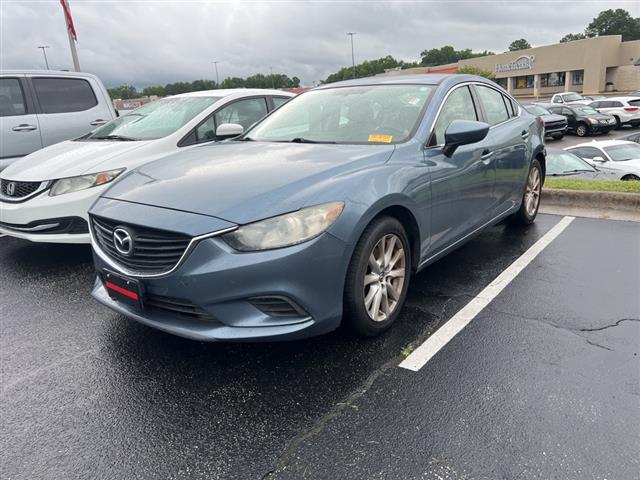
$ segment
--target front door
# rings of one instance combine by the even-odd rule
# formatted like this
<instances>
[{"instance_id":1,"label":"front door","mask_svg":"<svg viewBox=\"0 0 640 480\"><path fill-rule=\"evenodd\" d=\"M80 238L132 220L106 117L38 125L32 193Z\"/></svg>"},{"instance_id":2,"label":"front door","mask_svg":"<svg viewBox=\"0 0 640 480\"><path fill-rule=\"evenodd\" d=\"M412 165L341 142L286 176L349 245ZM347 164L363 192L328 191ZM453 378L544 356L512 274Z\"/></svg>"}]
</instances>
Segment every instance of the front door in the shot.
<instances>
[{"instance_id":1,"label":"front door","mask_svg":"<svg viewBox=\"0 0 640 480\"><path fill-rule=\"evenodd\" d=\"M480 144L472 144L459 147L451 157L444 155L442 148L445 142L444 134L452 120L479 120L479 107L475 103L468 85L454 87L445 100L434 126L429 146L424 153L426 162L430 169L432 190L431 207L431 234L429 252L434 254L471 232L485 221L494 207L495 166L492 155L484 150Z\"/></svg>"}]
</instances>

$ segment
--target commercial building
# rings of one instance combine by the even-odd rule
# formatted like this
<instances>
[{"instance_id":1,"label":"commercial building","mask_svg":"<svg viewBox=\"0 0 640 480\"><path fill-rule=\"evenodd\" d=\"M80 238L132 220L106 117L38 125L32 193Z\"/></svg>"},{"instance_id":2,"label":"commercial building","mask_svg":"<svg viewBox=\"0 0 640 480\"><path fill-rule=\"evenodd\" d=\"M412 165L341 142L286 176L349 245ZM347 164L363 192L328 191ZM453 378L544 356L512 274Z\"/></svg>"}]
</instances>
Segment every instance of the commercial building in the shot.
<instances>
[{"instance_id":1,"label":"commercial building","mask_svg":"<svg viewBox=\"0 0 640 480\"><path fill-rule=\"evenodd\" d=\"M389 71L388 74L421 73L443 73L469 66L491 71L495 74L496 81L515 96L548 96L554 93L566 91L573 91L585 94L595 94L607 92L626 92L640 89L640 40L623 42L620 35L598 37L469 59L452 64L433 67L421 67L399 71Z\"/></svg>"}]
</instances>

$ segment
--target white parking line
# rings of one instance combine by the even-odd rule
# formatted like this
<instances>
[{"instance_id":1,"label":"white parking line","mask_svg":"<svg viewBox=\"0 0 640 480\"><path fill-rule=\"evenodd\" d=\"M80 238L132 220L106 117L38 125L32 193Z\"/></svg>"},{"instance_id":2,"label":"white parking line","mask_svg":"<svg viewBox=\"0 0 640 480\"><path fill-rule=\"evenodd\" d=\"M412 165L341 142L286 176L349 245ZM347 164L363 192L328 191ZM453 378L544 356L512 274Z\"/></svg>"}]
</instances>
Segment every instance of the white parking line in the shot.
<instances>
[{"instance_id":1,"label":"white parking line","mask_svg":"<svg viewBox=\"0 0 640 480\"><path fill-rule=\"evenodd\" d=\"M398 366L413 371L418 371L441 349L467 325L541 252L573 221L575 217L565 216L530 248L506 269L472 300L434 333L405 359Z\"/></svg>"}]
</instances>

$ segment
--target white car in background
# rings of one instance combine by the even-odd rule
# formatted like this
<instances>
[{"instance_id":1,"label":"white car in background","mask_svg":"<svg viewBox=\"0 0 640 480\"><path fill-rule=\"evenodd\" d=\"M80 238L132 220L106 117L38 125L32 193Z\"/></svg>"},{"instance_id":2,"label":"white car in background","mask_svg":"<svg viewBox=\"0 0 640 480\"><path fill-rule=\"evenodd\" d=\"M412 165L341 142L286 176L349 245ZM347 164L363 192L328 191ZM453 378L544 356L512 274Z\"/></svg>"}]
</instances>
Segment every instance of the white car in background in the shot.
<instances>
[{"instance_id":1,"label":"white car in background","mask_svg":"<svg viewBox=\"0 0 640 480\"><path fill-rule=\"evenodd\" d=\"M590 104L593 100L589 98L586 98L579 94L575 92L566 92L562 93L557 93L553 95L550 101L551 104L565 104L569 103L574 104L581 104L586 105Z\"/></svg>"},{"instance_id":2,"label":"white car in background","mask_svg":"<svg viewBox=\"0 0 640 480\"><path fill-rule=\"evenodd\" d=\"M613 179L628 180L640 180L640 144L634 142L619 140L607 140L605 141L594 141L580 144L564 149L583 159L601 171L614 174Z\"/></svg>"},{"instance_id":3,"label":"white car in background","mask_svg":"<svg viewBox=\"0 0 640 480\"><path fill-rule=\"evenodd\" d=\"M37 242L70 243L90 243L87 212L91 205L110 183L130 170L176 151L237 136L268 113L295 95L284 91L255 89L231 89L194 92L168 97L145 105L77 139L59 143L33 153L13 163L0 173L0 233Z\"/></svg>"},{"instance_id":4,"label":"white car in background","mask_svg":"<svg viewBox=\"0 0 640 480\"><path fill-rule=\"evenodd\" d=\"M613 116L616 120L617 127L628 124L634 127L640 126L640 96L634 96L630 97L613 97L592 102L588 105L599 112Z\"/></svg>"}]
</instances>

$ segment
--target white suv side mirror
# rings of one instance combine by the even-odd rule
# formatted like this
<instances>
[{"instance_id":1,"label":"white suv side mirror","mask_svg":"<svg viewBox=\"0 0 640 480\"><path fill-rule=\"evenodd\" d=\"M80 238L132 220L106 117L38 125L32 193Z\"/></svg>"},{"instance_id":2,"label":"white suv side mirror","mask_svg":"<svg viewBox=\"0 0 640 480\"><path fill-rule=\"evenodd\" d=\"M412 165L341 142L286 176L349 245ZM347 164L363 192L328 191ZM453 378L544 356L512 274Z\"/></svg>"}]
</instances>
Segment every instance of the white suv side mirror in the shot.
<instances>
[{"instance_id":1,"label":"white suv side mirror","mask_svg":"<svg viewBox=\"0 0 640 480\"><path fill-rule=\"evenodd\" d=\"M239 124L229 123L225 123L227 124L222 124L217 127L216 131L216 135L219 139L223 139L236 137L243 134L244 130L243 126Z\"/></svg>"}]
</instances>

